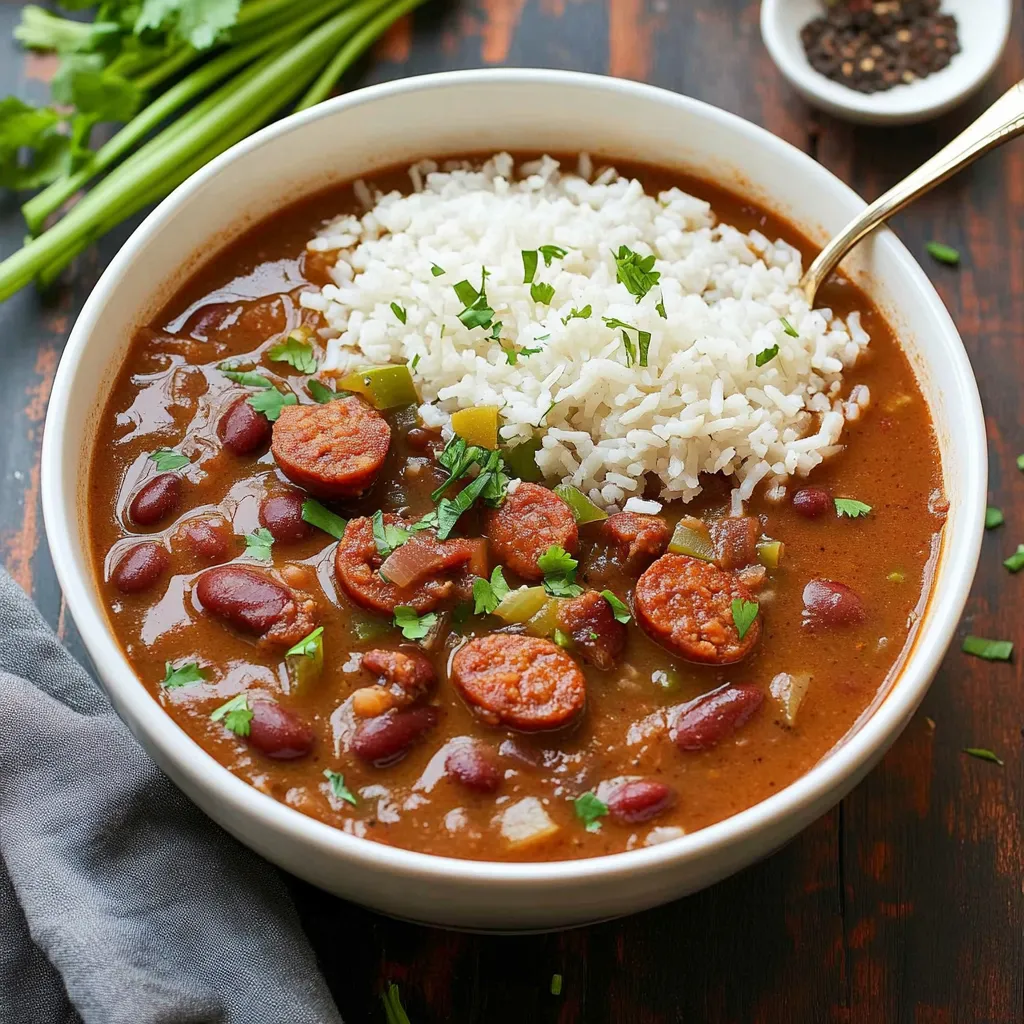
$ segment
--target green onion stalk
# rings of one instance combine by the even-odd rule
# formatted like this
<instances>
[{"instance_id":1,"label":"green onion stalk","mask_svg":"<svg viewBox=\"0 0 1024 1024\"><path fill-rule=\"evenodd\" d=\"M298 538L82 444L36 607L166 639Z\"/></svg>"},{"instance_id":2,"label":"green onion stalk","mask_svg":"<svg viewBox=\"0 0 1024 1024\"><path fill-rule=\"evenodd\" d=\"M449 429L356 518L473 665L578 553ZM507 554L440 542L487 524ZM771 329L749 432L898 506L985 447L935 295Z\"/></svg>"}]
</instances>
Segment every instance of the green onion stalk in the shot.
<instances>
[{"instance_id":1,"label":"green onion stalk","mask_svg":"<svg viewBox=\"0 0 1024 1024\"><path fill-rule=\"evenodd\" d=\"M102 172L109 171L54 224L0 264L0 302L34 280L51 284L74 258L105 233L142 208L162 198L217 155L266 124L291 103L303 110L327 97L340 76L397 20L424 0L315 0L301 17L286 16L293 0L255 0L245 5L232 33L247 39L253 26L275 27L200 64L142 110L93 155L85 167L54 182L22 207L30 228L36 232L70 198ZM187 47L169 59L181 61L176 70L185 69L197 55ZM199 101L160 131L158 127L192 100Z\"/></svg>"}]
</instances>

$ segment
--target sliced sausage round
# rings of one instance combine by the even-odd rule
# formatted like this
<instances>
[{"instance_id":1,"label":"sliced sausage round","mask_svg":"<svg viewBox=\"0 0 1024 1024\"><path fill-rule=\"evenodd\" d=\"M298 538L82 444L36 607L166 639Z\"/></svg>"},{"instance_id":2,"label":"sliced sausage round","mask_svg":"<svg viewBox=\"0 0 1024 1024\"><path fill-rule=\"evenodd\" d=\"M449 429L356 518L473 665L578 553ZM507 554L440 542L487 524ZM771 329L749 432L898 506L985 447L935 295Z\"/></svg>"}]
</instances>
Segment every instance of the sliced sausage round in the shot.
<instances>
[{"instance_id":1,"label":"sliced sausage round","mask_svg":"<svg viewBox=\"0 0 1024 1024\"><path fill-rule=\"evenodd\" d=\"M391 440L391 430L386 420L371 406L357 395L320 405L296 405L284 407L273 427L272 453L281 471L295 484L318 496L333 499L359 495L372 484L386 457Z\"/></svg>"},{"instance_id":2,"label":"sliced sausage round","mask_svg":"<svg viewBox=\"0 0 1024 1024\"><path fill-rule=\"evenodd\" d=\"M313 527L302 518L304 499L300 493L295 491L288 492L269 496L262 501L259 511L259 522L268 529L276 542L285 543L299 542L308 538L313 533Z\"/></svg>"},{"instance_id":3,"label":"sliced sausage round","mask_svg":"<svg viewBox=\"0 0 1024 1024\"><path fill-rule=\"evenodd\" d=\"M129 518L133 523L143 526L152 525L171 515L177 508L181 498L181 479L176 473L163 473L148 481L137 493L129 505Z\"/></svg>"},{"instance_id":4,"label":"sliced sausage round","mask_svg":"<svg viewBox=\"0 0 1024 1024\"><path fill-rule=\"evenodd\" d=\"M627 635L626 626L616 620L610 604L600 592L590 591L579 597L560 601L558 605L557 620L558 627L571 636L575 646L583 658L598 669L607 670L613 668L626 643Z\"/></svg>"},{"instance_id":5,"label":"sliced sausage round","mask_svg":"<svg viewBox=\"0 0 1024 1024\"><path fill-rule=\"evenodd\" d=\"M250 706L252 716L248 741L255 748L271 758L282 760L292 760L305 756L312 748L315 739L312 729L294 714L274 701L266 700L254 700Z\"/></svg>"},{"instance_id":6,"label":"sliced sausage round","mask_svg":"<svg viewBox=\"0 0 1024 1024\"><path fill-rule=\"evenodd\" d=\"M356 731L352 740L352 750L358 757L378 767L387 766L402 758L411 747L436 725L440 718L440 711L436 706L427 705L416 707L390 710L379 716L365 720Z\"/></svg>"},{"instance_id":7,"label":"sliced sausage round","mask_svg":"<svg viewBox=\"0 0 1024 1024\"><path fill-rule=\"evenodd\" d=\"M524 635L496 633L470 640L453 656L450 671L451 681L471 708L487 723L527 731L551 730L570 725L583 710L586 696L585 681L579 666L567 653L548 640Z\"/></svg>"},{"instance_id":8,"label":"sliced sausage round","mask_svg":"<svg viewBox=\"0 0 1024 1024\"><path fill-rule=\"evenodd\" d=\"M506 499L500 507L487 513L486 531L495 558L526 580L541 580L543 573L537 564L538 559L553 545L559 545L572 555L578 551L578 532L575 518L569 506L548 488L523 481Z\"/></svg>"},{"instance_id":9,"label":"sliced sausage round","mask_svg":"<svg viewBox=\"0 0 1024 1024\"><path fill-rule=\"evenodd\" d=\"M263 572L243 566L229 565L206 570L195 584L196 597L203 608L241 632L259 636L271 645L290 646L309 634L316 625L314 601L306 595L293 591Z\"/></svg>"},{"instance_id":10,"label":"sliced sausage round","mask_svg":"<svg viewBox=\"0 0 1024 1024\"><path fill-rule=\"evenodd\" d=\"M427 693L436 683L436 674L433 666L426 656L415 650L394 650L376 649L363 653L361 663L363 668L396 687L406 696L415 699Z\"/></svg>"},{"instance_id":11,"label":"sliced sausage round","mask_svg":"<svg viewBox=\"0 0 1024 1024\"><path fill-rule=\"evenodd\" d=\"M733 618L732 604L733 600L752 601L751 591L736 576L702 560L683 555L666 554L656 561L639 578L634 593L634 609L638 623L650 637L671 651L692 662L722 665L738 662L750 653L760 636L760 619L756 616L741 640Z\"/></svg>"},{"instance_id":12,"label":"sliced sausage round","mask_svg":"<svg viewBox=\"0 0 1024 1024\"><path fill-rule=\"evenodd\" d=\"M602 522L600 529L603 539L608 543L615 546L617 555L622 562L631 562L649 561L664 553L671 538L671 531L665 521L658 516L629 512L621 512L611 516Z\"/></svg>"},{"instance_id":13,"label":"sliced sausage round","mask_svg":"<svg viewBox=\"0 0 1024 1024\"><path fill-rule=\"evenodd\" d=\"M383 563L373 538L372 519L363 517L349 520L335 553L335 572L339 587L356 603L374 612L392 615L397 606L411 606L420 614L433 609L451 593L454 585L451 576L468 564L476 550L473 542L459 539L438 541L431 530L416 533L417 542L423 546L431 542L436 546L437 566L433 572L406 587L399 587L381 577L378 571ZM384 513L384 522L389 525L408 526L408 522L393 513Z\"/></svg>"},{"instance_id":14,"label":"sliced sausage round","mask_svg":"<svg viewBox=\"0 0 1024 1024\"><path fill-rule=\"evenodd\" d=\"M143 591L154 585L167 569L170 560L167 550L158 543L143 543L132 548L119 560L112 573L111 578L116 587L124 593L135 593Z\"/></svg>"},{"instance_id":15,"label":"sliced sausage round","mask_svg":"<svg viewBox=\"0 0 1024 1024\"><path fill-rule=\"evenodd\" d=\"M716 745L748 721L763 703L764 693L752 685L731 685L727 684L682 706L672 725L670 732L672 739L681 750L688 751L706 750Z\"/></svg>"},{"instance_id":16,"label":"sliced sausage round","mask_svg":"<svg viewBox=\"0 0 1024 1024\"><path fill-rule=\"evenodd\" d=\"M247 401L248 396L244 395L234 401L222 416L218 424L217 433L224 447L236 455L244 455L251 454L266 446L271 437L272 429L270 422L263 413L257 411Z\"/></svg>"}]
</instances>

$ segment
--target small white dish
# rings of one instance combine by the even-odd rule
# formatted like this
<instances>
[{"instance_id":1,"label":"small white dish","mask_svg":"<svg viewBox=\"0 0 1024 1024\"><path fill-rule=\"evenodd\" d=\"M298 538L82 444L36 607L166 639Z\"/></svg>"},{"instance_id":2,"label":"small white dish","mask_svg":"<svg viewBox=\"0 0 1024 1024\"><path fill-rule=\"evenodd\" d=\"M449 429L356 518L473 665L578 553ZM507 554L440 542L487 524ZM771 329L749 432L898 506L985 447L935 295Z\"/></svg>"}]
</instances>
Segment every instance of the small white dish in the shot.
<instances>
[{"instance_id":1,"label":"small white dish","mask_svg":"<svg viewBox=\"0 0 1024 1024\"><path fill-rule=\"evenodd\" d=\"M883 92L864 94L831 80L811 67L800 40L800 31L807 22L824 13L822 0L762 0L760 21L762 37L772 59L787 80L808 103L840 118L860 123L882 125L910 124L930 119L948 111L974 94L992 74L1002 55L1009 38L1013 0L944 0L941 11L957 17L961 50L945 69L908 85L899 85Z\"/></svg>"}]
</instances>

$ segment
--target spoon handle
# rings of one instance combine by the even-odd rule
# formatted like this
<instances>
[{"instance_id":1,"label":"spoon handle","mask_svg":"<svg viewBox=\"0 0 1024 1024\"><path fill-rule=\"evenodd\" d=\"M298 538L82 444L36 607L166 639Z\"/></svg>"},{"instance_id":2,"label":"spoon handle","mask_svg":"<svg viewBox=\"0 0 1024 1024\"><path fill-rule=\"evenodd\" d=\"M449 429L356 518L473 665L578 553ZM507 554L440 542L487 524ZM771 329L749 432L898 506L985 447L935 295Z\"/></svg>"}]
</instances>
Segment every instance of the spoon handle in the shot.
<instances>
[{"instance_id":1,"label":"spoon handle","mask_svg":"<svg viewBox=\"0 0 1024 1024\"><path fill-rule=\"evenodd\" d=\"M800 284L809 302L813 305L816 291L855 244L895 213L986 153L1024 132L1024 81L1020 81L1009 90L966 129L930 159L872 203L825 246L804 274Z\"/></svg>"}]
</instances>

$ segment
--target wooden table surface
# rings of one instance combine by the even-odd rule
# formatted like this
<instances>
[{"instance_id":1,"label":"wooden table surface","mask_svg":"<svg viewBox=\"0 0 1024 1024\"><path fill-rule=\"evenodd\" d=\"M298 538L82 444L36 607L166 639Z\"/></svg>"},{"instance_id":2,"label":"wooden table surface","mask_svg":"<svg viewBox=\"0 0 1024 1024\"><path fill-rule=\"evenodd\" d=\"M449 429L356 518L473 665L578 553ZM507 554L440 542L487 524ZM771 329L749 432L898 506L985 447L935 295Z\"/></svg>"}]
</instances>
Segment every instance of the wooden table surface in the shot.
<instances>
[{"instance_id":1,"label":"wooden table surface","mask_svg":"<svg viewBox=\"0 0 1024 1024\"><path fill-rule=\"evenodd\" d=\"M412 1024L481 1022L801 1024L805 1022L944 1024L1024 1021L1024 789L1022 656L1013 664L993 664L953 651L948 656L922 708L880 766L846 800L771 858L712 888L668 906L620 921L559 934L511 938L462 935L395 922L294 883L301 914L347 1023L383 1021L378 995L388 980L398 981ZM757 2L730 0L439 0L397 26L347 82L347 87L431 71L501 64L576 69L644 80L711 102L764 126L810 154L870 200L921 162L1007 87L1024 76L1024 6L1017 0L1013 38L994 81L967 107L931 124L902 130L853 127L808 109L780 78L759 39ZM990 437L991 503L1005 509L1006 526L989 534L962 630L1024 643L1024 576L1012 578L1000 563L1024 538L1024 475L1014 466L1024 435L1024 139L993 155L916 204L894 222L895 231L921 259L960 328L980 384ZM5 428L0 437L0 550L8 570L33 596L75 655L85 655L61 598L43 534L39 501L41 432L52 377L72 322L101 270L138 220L123 226L83 257L66 284L45 298L28 289L0 307L4 370L0 382ZM41 98L49 64L19 55L9 40L18 5L0 6L0 93ZM15 250L24 231L13 196L0 196L0 254ZM922 254L930 238L954 245L964 256L959 270L938 265ZM990 747L1005 760L1004 768L964 756L964 746ZM565 978L560 997L548 992L554 972Z\"/></svg>"}]
</instances>

